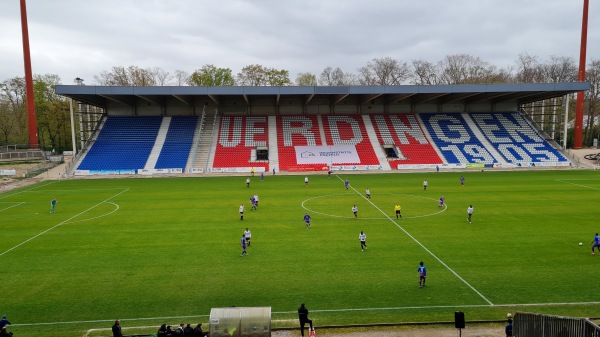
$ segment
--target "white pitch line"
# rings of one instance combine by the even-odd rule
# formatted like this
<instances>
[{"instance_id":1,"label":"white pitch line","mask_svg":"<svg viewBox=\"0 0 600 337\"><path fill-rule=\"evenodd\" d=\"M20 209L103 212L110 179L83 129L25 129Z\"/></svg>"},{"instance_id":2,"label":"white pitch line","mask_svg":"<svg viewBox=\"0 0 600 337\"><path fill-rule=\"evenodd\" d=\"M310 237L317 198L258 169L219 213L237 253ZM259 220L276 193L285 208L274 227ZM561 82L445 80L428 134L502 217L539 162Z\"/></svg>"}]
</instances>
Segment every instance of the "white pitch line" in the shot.
<instances>
[{"instance_id":1,"label":"white pitch line","mask_svg":"<svg viewBox=\"0 0 600 337\"><path fill-rule=\"evenodd\" d=\"M563 180L556 180L556 181L568 184L571 184L577 186L594 190L600 190L600 188L593 187L584 185L578 184Z\"/></svg>"},{"instance_id":2,"label":"white pitch line","mask_svg":"<svg viewBox=\"0 0 600 337\"><path fill-rule=\"evenodd\" d=\"M27 192L43 187L56 183L56 181L52 181L52 182L45 184L37 186L17 192L4 196L0 197L0 199L2 199L14 196L22 193Z\"/></svg>"},{"instance_id":3,"label":"white pitch line","mask_svg":"<svg viewBox=\"0 0 600 337\"><path fill-rule=\"evenodd\" d=\"M15 205L10 206L2 209L0 209L0 213L2 211L4 211L11 208L19 206L23 204L25 204L25 202L15 202ZM0 203L4 203L2 202L0 202Z\"/></svg>"},{"instance_id":4,"label":"white pitch line","mask_svg":"<svg viewBox=\"0 0 600 337\"><path fill-rule=\"evenodd\" d=\"M412 310L457 308L489 308L489 305L479 304L474 304L470 305L452 305L430 306L391 307L369 308L328 309L311 309L312 313L324 312L334 312L379 311ZM534 303L500 304L495 304L494 307L520 307L553 306L600 305L600 302L556 302L554 303ZM46 322L30 323L12 324L12 326L30 326L53 325L68 325L94 323L112 323L115 319L103 319L101 320L67 321L57 322ZM123 322L129 321L168 320L177 320L193 318L209 318L209 315L193 315L191 316L172 316L160 317L138 318L123 318L119 320ZM297 311L283 311L279 312L272 312L272 315L278 315L297 314ZM275 321L289 321L287 320L272 320ZM93 330L106 330L104 329L90 329ZM297 321L296 318L290 321ZM138 328L147 328L145 326ZM131 329L136 327L127 327Z\"/></svg>"},{"instance_id":5,"label":"white pitch line","mask_svg":"<svg viewBox=\"0 0 600 337\"><path fill-rule=\"evenodd\" d=\"M95 205L94 205L87 209L77 214L42 232L26 240L7 250L1 253L0 252L0 256L2 256L11 251L32 240L56 228L85 213L104 203L105 203L112 199L129 190L129 188L126 189L114 195Z\"/></svg>"},{"instance_id":6,"label":"white pitch line","mask_svg":"<svg viewBox=\"0 0 600 337\"><path fill-rule=\"evenodd\" d=\"M99 218L104 217L116 212L120 209L120 206L117 204L111 202L107 202L107 204L111 204L115 206L115 208L113 211L90 218L86 219L78 220L70 222L67 222L70 224L89 221Z\"/></svg>"},{"instance_id":7,"label":"white pitch line","mask_svg":"<svg viewBox=\"0 0 600 337\"><path fill-rule=\"evenodd\" d=\"M395 225L401 230L410 238L416 243L420 246L434 258L445 267L460 280L465 284L485 301L492 306L495 305L490 301L487 298L471 285L456 272L426 247L406 230L395 221L391 218L383 211L372 202L371 199L366 198L363 194L359 192L351 185L349 186L353 190L380 212ZM336 175L337 178L343 181L343 179Z\"/></svg>"}]
</instances>

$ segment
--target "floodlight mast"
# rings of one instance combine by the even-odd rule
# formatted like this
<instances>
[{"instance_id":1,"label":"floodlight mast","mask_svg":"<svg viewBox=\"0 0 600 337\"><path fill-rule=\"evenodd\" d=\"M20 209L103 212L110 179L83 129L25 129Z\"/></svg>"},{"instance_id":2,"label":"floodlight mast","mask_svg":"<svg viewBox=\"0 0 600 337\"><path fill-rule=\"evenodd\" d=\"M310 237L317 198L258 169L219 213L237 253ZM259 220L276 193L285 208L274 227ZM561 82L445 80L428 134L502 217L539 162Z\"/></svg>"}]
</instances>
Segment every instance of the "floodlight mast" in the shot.
<instances>
[{"instance_id":1,"label":"floodlight mast","mask_svg":"<svg viewBox=\"0 0 600 337\"><path fill-rule=\"evenodd\" d=\"M20 0L21 20L23 47L26 89L26 103L28 115L28 123L29 145L30 149L37 149L39 146L36 113L34 95L32 73L30 53L28 30L27 20L26 5L25 0Z\"/></svg>"},{"instance_id":2,"label":"floodlight mast","mask_svg":"<svg viewBox=\"0 0 600 337\"><path fill-rule=\"evenodd\" d=\"M586 78L586 56L587 38L588 16L589 0L584 0L582 23L582 28L580 50L580 56L578 76L578 82L584 82ZM584 102L585 97L583 91L577 92L576 110L574 128L574 138L573 149L581 149L582 147L583 118Z\"/></svg>"}]
</instances>

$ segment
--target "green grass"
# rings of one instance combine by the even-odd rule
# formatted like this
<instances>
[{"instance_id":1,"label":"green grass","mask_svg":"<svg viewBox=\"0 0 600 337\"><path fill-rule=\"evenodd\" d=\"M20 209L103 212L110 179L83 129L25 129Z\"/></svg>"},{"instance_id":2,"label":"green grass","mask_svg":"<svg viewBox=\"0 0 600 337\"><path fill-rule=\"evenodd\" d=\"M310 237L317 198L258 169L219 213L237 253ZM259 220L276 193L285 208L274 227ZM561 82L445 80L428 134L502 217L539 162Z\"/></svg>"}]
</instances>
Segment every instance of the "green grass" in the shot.
<instances>
[{"instance_id":1,"label":"green grass","mask_svg":"<svg viewBox=\"0 0 600 337\"><path fill-rule=\"evenodd\" d=\"M154 332L160 324L207 322L212 307L243 306L272 306L274 326L297 326L296 308L304 301L317 325L451 321L455 310L464 311L467 320L501 319L508 312L523 311L587 317L599 316L600 292L597 268L600 256L591 257L589 244L595 232L600 231L596 218L600 193L600 177L596 171L549 171L488 172L338 175L352 184L347 192L338 176L310 175L310 188L304 188L303 176L266 176L263 183L255 176L248 190L242 177L71 180L43 183L0 194L0 263L3 267L1 314L7 314L17 336L80 336L90 329L110 328L114 319L121 318L125 333ZM254 233L248 256L240 257L239 239L246 226ZM428 285L419 290L417 267L420 260L428 267ZM258 211L249 211L249 197L256 192L261 197ZM362 230L368 235L368 250L361 252L357 234ZM313 217L312 227L307 231L302 220L305 206ZM395 220L393 204L401 203L404 220ZM466 221L466 209L470 203L475 207L472 225ZM48 214L51 197L58 198L57 214ZM240 222L238 209L241 202L247 205L245 220ZM437 199L444 194L448 208L439 209ZM359 220L352 219L352 204L359 206ZM367 186L372 192L372 203L362 197ZM466 187L459 187L460 174L466 177ZM422 180L429 180L428 191L422 191ZM95 331L90 336L109 335L108 331Z\"/></svg>"}]
</instances>

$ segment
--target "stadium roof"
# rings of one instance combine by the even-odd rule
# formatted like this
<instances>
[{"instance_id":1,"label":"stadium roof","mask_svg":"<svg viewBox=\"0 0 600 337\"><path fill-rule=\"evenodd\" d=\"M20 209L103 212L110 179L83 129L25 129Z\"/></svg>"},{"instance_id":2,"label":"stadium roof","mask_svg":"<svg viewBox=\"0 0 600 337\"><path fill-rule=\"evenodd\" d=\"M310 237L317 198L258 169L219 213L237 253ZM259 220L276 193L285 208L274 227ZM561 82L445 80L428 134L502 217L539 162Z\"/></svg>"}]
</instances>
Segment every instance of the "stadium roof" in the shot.
<instances>
[{"instance_id":1,"label":"stadium roof","mask_svg":"<svg viewBox=\"0 0 600 337\"><path fill-rule=\"evenodd\" d=\"M198 99L210 100L218 106L226 99L236 97L250 106L253 98L262 97L272 98L277 106L285 98L293 97L300 98L307 105L318 98L327 98L332 106L338 104L347 98L353 98L356 102L365 104L376 99L379 101L383 99L384 104L400 103L421 104L436 104L461 103L466 105L476 103L503 103L524 104L562 96L572 93L589 90L590 82L570 82L566 83L486 84L377 86L283 86L279 87L265 86L226 86L212 87L190 86L99 86L56 85L55 93L84 103L105 108L114 103L134 106L140 100L164 106L168 100L175 99L191 106Z\"/></svg>"}]
</instances>

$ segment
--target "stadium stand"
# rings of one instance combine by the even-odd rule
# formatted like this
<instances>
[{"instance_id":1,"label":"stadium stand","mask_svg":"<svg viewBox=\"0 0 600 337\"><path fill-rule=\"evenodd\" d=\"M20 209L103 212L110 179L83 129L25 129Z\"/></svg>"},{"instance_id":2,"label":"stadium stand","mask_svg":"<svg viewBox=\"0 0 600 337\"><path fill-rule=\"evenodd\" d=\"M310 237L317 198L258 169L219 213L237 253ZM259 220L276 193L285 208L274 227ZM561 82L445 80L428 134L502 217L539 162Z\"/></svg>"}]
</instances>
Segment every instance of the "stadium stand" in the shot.
<instances>
[{"instance_id":1,"label":"stadium stand","mask_svg":"<svg viewBox=\"0 0 600 337\"><path fill-rule=\"evenodd\" d=\"M258 116L254 117L244 116L222 116L214 155L213 168L232 168L263 167L269 171L269 161L256 161L252 156L252 150L258 147L268 147L268 124L266 116Z\"/></svg>"},{"instance_id":2,"label":"stadium stand","mask_svg":"<svg viewBox=\"0 0 600 337\"><path fill-rule=\"evenodd\" d=\"M504 158L507 162L521 166L531 163L560 162L569 162L567 158L560 153L533 128L524 117L517 112L504 112L502 113L473 113L468 116L474 120L478 127L489 142Z\"/></svg>"},{"instance_id":3,"label":"stadium stand","mask_svg":"<svg viewBox=\"0 0 600 337\"><path fill-rule=\"evenodd\" d=\"M279 167L280 170L288 171L311 170L322 170L323 164L298 164L296 157L295 146L317 146L322 145L322 141L317 116L311 115L307 115L295 116L277 116L276 122L277 128L277 140Z\"/></svg>"},{"instance_id":4,"label":"stadium stand","mask_svg":"<svg viewBox=\"0 0 600 337\"><path fill-rule=\"evenodd\" d=\"M371 115L371 120L379 142L380 146L393 146L394 148L392 155L396 155L397 159L388 158L391 167L395 168L400 164L441 164L443 163L433 146L423 131L415 115L413 114L404 114L400 115Z\"/></svg>"},{"instance_id":5,"label":"stadium stand","mask_svg":"<svg viewBox=\"0 0 600 337\"><path fill-rule=\"evenodd\" d=\"M360 158L360 162L352 163L333 163L344 165L378 165L380 164L367 134L366 129L361 116L357 115L324 115L322 118L324 132L327 145L354 145Z\"/></svg>"},{"instance_id":6,"label":"stadium stand","mask_svg":"<svg viewBox=\"0 0 600 337\"><path fill-rule=\"evenodd\" d=\"M449 164L467 164L471 163L492 164L499 162L497 160L475 135L470 126L460 113L425 113L419 115L430 136Z\"/></svg>"},{"instance_id":7,"label":"stadium stand","mask_svg":"<svg viewBox=\"0 0 600 337\"><path fill-rule=\"evenodd\" d=\"M195 130L197 125L198 117L196 116L174 116L171 121L168 132L157 162L155 168L160 169L165 168L180 168L184 171L192 144Z\"/></svg>"},{"instance_id":8,"label":"stadium stand","mask_svg":"<svg viewBox=\"0 0 600 337\"><path fill-rule=\"evenodd\" d=\"M98 136L78 168L80 170L135 170L143 168L153 147L162 119L160 116L108 116L103 127Z\"/></svg>"}]
</instances>

